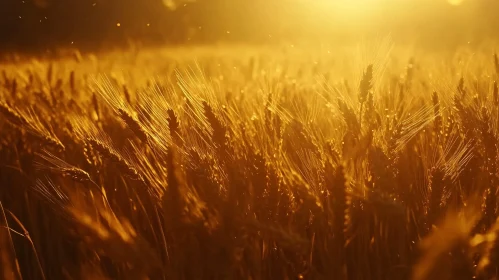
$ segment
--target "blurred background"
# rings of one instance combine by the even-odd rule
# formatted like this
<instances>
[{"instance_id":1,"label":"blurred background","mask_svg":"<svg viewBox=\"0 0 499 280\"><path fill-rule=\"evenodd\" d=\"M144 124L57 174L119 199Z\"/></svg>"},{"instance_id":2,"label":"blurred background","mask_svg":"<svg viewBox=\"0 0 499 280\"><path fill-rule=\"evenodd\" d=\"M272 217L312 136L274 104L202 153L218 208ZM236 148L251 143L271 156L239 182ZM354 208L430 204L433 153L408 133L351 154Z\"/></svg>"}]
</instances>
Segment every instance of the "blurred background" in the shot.
<instances>
[{"instance_id":1,"label":"blurred background","mask_svg":"<svg viewBox=\"0 0 499 280\"><path fill-rule=\"evenodd\" d=\"M495 40L499 35L499 1L493 0L305 0L139 0L0 0L0 50L30 51L66 47L86 49L127 46L131 44L155 45L160 44L210 44L220 42L232 42L258 44L279 44L285 42L326 42L340 43L355 40L367 34L375 36L389 34L397 41L436 47L485 40Z\"/></svg>"}]
</instances>

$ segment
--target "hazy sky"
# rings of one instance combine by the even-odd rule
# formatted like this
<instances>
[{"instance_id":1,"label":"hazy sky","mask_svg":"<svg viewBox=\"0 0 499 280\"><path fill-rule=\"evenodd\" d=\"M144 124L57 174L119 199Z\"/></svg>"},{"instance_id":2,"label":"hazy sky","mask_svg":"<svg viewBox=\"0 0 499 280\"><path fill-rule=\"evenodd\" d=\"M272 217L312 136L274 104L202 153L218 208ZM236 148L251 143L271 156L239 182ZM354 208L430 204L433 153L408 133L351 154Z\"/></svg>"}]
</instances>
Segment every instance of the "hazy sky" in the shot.
<instances>
[{"instance_id":1,"label":"hazy sky","mask_svg":"<svg viewBox=\"0 0 499 280\"><path fill-rule=\"evenodd\" d=\"M296 39L345 40L368 34L390 34L395 38L425 41L446 42L459 39L466 42L472 39L494 37L498 35L499 21L495 11L499 11L499 1L487 0L301 0L204 0L191 1L159 0L23 0L0 0L0 45L12 44L36 45L51 42L80 45L87 42L96 42L102 40L112 41L118 38L165 38L180 42L231 40L244 41L256 40L267 43ZM166 7L177 8L172 11Z\"/></svg>"}]
</instances>

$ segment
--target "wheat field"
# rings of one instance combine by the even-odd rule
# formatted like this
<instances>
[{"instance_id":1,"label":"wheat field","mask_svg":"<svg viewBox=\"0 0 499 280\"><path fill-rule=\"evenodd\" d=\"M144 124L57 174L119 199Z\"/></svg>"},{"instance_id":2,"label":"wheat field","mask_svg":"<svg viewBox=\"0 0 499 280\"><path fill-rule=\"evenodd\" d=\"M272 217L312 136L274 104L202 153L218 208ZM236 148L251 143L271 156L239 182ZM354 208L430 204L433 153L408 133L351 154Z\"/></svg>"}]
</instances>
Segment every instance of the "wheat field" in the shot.
<instances>
[{"instance_id":1,"label":"wheat field","mask_svg":"<svg viewBox=\"0 0 499 280\"><path fill-rule=\"evenodd\" d=\"M499 95L498 91L499 61L491 46L475 49L469 46L445 52L430 52L395 46L385 39L367 46L304 48L288 45L281 48L205 47L103 54L75 54L58 60L22 59L0 64L0 279L447 279L495 279L498 275L498 183Z\"/></svg>"}]
</instances>

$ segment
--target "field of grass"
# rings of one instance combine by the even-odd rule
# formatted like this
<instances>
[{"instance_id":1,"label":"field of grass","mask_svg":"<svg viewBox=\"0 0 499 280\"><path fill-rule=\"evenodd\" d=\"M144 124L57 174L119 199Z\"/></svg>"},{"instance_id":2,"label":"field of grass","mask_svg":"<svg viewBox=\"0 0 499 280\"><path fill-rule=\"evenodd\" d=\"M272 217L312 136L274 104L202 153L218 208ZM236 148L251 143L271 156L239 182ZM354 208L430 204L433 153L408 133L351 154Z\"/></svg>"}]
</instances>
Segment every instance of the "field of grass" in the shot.
<instances>
[{"instance_id":1,"label":"field of grass","mask_svg":"<svg viewBox=\"0 0 499 280\"><path fill-rule=\"evenodd\" d=\"M89 55L78 54L59 60L26 59L0 65L0 279L455 279L497 279L499 266L498 224L499 141L499 61L492 48L461 48L447 52L432 52L392 46L387 39L362 47L333 47L300 48L290 45L282 48L206 47Z\"/></svg>"}]
</instances>

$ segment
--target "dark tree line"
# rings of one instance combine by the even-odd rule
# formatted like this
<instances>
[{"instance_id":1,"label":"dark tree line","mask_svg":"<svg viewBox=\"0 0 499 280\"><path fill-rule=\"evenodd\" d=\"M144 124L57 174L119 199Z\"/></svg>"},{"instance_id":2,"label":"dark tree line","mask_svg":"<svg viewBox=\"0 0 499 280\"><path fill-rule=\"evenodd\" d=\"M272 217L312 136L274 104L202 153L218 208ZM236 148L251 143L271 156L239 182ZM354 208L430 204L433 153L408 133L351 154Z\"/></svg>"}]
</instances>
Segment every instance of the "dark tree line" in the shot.
<instances>
[{"instance_id":1,"label":"dark tree line","mask_svg":"<svg viewBox=\"0 0 499 280\"><path fill-rule=\"evenodd\" d=\"M172 44L210 42L221 40L250 41L267 41L279 37L279 33L309 33L297 19L303 20L304 16L297 14L301 7L296 5L288 5L287 0L279 1L255 0L97 0L0 0L0 49L17 50L42 50L63 46L74 46L80 48L91 48L125 44L130 41L148 43L165 43Z\"/></svg>"},{"instance_id":2,"label":"dark tree line","mask_svg":"<svg viewBox=\"0 0 499 280\"><path fill-rule=\"evenodd\" d=\"M187 25L183 19L186 11L182 9L169 9L162 0L24 0L1 0L0 5L0 48L29 49L50 47L58 45L68 45L89 46L101 43L115 42L119 43L130 39L165 40L171 42L182 42Z\"/></svg>"}]
</instances>

